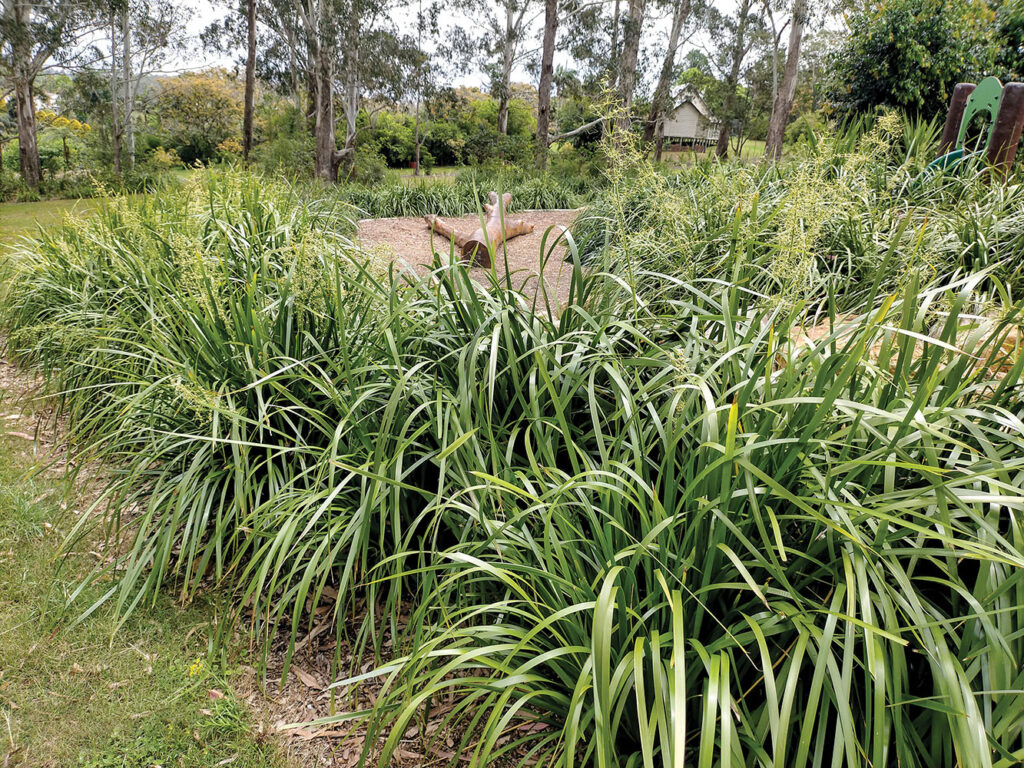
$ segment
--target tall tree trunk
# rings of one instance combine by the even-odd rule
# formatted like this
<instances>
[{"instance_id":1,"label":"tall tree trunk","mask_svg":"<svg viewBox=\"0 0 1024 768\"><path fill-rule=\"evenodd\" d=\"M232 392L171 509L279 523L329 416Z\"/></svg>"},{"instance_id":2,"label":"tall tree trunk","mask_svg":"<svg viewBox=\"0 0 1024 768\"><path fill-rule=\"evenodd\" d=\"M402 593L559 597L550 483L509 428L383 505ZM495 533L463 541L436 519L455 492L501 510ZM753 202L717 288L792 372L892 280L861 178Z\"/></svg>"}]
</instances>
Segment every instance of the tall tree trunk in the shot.
<instances>
[{"instance_id":1,"label":"tall tree trunk","mask_svg":"<svg viewBox=\"0 0 1024 768\"><path fill-rule=\"evenodd\" d=\"M131 22L127 6L122 12L121 22L122 32L122 63L123 101L122 118L125 154L129 170L134 167L135 155L135 138L133 122L134 106L134 94L132 84L133 75L132 71L131 28Z\"/></svg>"},{"instance_id":2,"label":"tall tree trunk","mask_svg":"<svg viewBox=\"0 0 1024 768\"><path fill-rule=\"evenodd\" d=\"M507 135L508 127L509 97L509 88L502 84L499 94L498 102L499 102L497 118L497 132L503 135Z\"/></svg>"},{"instance_id":3,"label":"tall tree trunk","mask_svg":"<svg viewBox=\"0 0 1024 768\"><path fill-rule=\"evenodd\" d=\"M751 0L742 0L737 17L736 34L732 51L732 62L730 72L726 82L727 91L723 107L724 112L716 148L716 156L723 159L728 153L732 115L742 62L748 49L745 43L746 33L750 14Z\"/></svg>"},{"instance_id":4,"label":"tall tree trunk","mask_svg":"<svg viewBox=\"0 0 1024 768\"><path fill-rule=\"evenodd\" d=\"M674 8L673 17L667 48L656 88L652 98L651 106L644 132L644 142L650 142L654 136L659 122L663 119L669 96L675 64L675 58L683 26L690 13L691 0L679 0ZM661 151L659 147L656 151L656 159L660 160Z\"/></svg>"},{"instance_id":5,"label":"tall tree trunk","mask_svg":"<svg viewBox=\"0 0 1024 768\"><path fill-rule=\"evenodd\" d=\"M350 143L351 139L356 134L361 89L359 79L357 73L350 73L346 88L345 110L346 132L346 144Z\"/></svg>"},{"instance_id":6,"label":"tall tree trunk","mask_svg":"<svg viewBox=\"0 0 1024 768\"><path fill-rule=\"evenodd\" d=\"M514 53L515 17L513 4L511 0L505 0L504 6L506 11L506 22L501 75L497 90L498 106L497 129L500 134L507 135L511 77L514 61Z\"/></svg>"},{"instance_id":7,"label":"tall tree trunk","mask_svg":"<svg viewBox=\"0 0 1024 768\"><path fill-rule=\"evenodd\" d=\"M421 107L423 84L422 33L423 29L422 0L420 0L417 9L417 53L418 57L416 74L417 78L416 88L415 111L414 176L419 177L421 173Z\"/></svg>"},{"instance_id":8,"label":"tall tree trunk","mask_svg":"<svg viewBox=\"0 0 1024 768\"><path fill-rule=\"evenodd\" d=\"M36 122L32 82L32 78L23 70L16 74L13 84L15 92L20 168L22 179L29 188L37 189L42 181L41 168L36 133ZM26 57L21 63L28 62Z\"/></svg>"},{"instance_id":9,"label":"tall tree trunk","mask_svg":"<svg viewBox=\"0 0 1024 768\"><path fill-rule=\"evenodd\" d=\"M765 159L777 160L781 158L784 134L794 99L799 69L799 58L804 26L808 15L807 0L794 0L787 54L782 83L774 101L766 140Z\"/></svg>"},{"instance_id":10,"label":"tall tree trunk","mask_svg":"<svg viewBox=\"0 0 1024 768\"><path fill-rule=\"evenodd\" d=\"M286 38L289 57L289 76L294 106L297 112L302 110L299 80L298 62L296 51L296 43L294 33L288 25L286 28Z\"/></svg>"},{"instance_id":11,"label":"tall tree trunk","mask_svg":"<svg viewBox=\"0 0 1024 768\"><path fill-rule=\"evenodd\" d=\"M414 176L419 177L421 174L421 142L420 119L420 93L417 92L415 111L414 146L415 150L414 155Z\"/></svg>"},{"instance_id":12,"label":"tall tree trunk","mask_svg":"<svg viewBox=\"0 0 1024 768\"><path fill-rule=\"evenodd\" d=\"M610 76L608 88L613 91L617 90L618 86L619 40L620 16L620 4L621 0L614 0L609 58L610 66Z\"/></svg>"},{"instance_id":13,"label":"tall tree trunk","mask_svg":"<svg viewBox=\"0 0 1024 768\"><path fill-rule=\"evenodd\" d=\"M356 137L358 115L360 107L361 87L361 82L359 70L359 41L358 30L356 30L349 41L348 49L345 54L348 72L346 83L346 92L344 106L346 129L344 147L350 152L347 156L351 161Z\"/></svg>"},{"instance_id":14,"label":"tall tree trunk","mask_svg":"<svg viewBox=\"0 0 1024 768\"><path fill-rule=\"evenodd\" d=\"M344 146L348 160L352 161L357 129L357 124L362 86L360 68L360 29L358 17L352 17L347 26L344 42L343 60L346 72L345 95L343 106L346 125L346 130Z\"/></svg>"},{"instance_id":15,"label":"tall tree trunk","mask_svg":"<svg viewBox=\"0 0 1024 768\"><path fill-rule=\"evenodd\" d=\"M500 92L497 119L497 132L503 135L507 135L508 123L509 98L507 89L503 88Z\"/></svg>"},{"instance_id":16,"label":"tall tree trunk","mask_svg":"<svg viewBox=\"0 0 1024 768\"><path fill-rule=\"evenodd\" d=\"M623 115L619 118L619 127L623 129L629 129L629 116L632 104L636 78L636 73L641 34L646 6L646 0L629 0L628 16L623 35L623 47L619 70L619 85L618 92L620 107L623 111Z\"/></svg>"},{"instance_id":17,"label":"tall tree trunk","mask_svg":"<svg viewBox=\"0 0 1024 768\"><path fill-rule=\"evenodd\" d=\"M727 116L730 115L735 101L735 90L730 90L726 96L723 107L726 117L722 119L719 134L716 145L715 153L717 157L722 158L726 157L728 153L729 142L731 127L731 118Z\"/></svg>"},{"instance_id":18,"label":"tall tree trunk","mask_svg":"<svg viewBox=\"0 0 1024 768\"><path fill-rule=\"evenodd\" d=\"M34 100L34 81L35 73L30 70L32 54L26 35L32 19L32 5L26 2L9 5L5 4L4 10L12 15L4 21L13 21L16 29L26 34L15 34L10 44L12 48L13 70L11 81L15 94L19 151L20 173L25 184L34 189L38 188L42 179L41 164L38 150L36 118Z\"/></svg>"},{"instance_id":19,"label":"tall tree trunk","mask_svg":"<svg viewBox=\"0 0 1024 768\"><path fill-rule=\"evenodd\" d=\"M249 161L253 145L254 100L255 94L256 25L256 0L247 0L247 56L246 60L243 123L243 156L245 163Z\"/></svg>"},{"instance_id":20,"label":"tall tree trunk","mask_svg":"<svg viewBox=\"0 0 1024 768\"><path fill-rule=\"evenodd\" d=\"M114 174L120 178L122 172L121 126L119 118L118 97L117 43L117 26L112 12L110 19L111 68L110 73L112 128L112 146Z\"/></svg>"},{"instance_id":21,"label":"tall tree trunk","mask_svg":"<svg viewBox=\"0 0 1024 768\"><path fill-rule=\"evenodd\" d=\"M558 0L545 0L544 28L540 74L538 89L538 113L535 152L535 164L541 170L545 169L548 150L548 137L551 113L551 97L553 73L553 65L558 19Z\"/></svg>"},{"instance_id":22,"label":"tall tree trunk","mask_svg":"<svg viewBox=\"0 0 1024 768\"><path fill-rule=\"evenodd\" d=\"M817 71L816 72L815 64L812 59L810 66L811 88L811 107L810 111L815 112L819 109L819 95Z\"/></svg>"},{"instance_id":23,"label":"tall tree trunk","mask_svg":"<svg viewBox=\"0 0 1024 768\"><path fill-rule=\"evenodd\" d=\"M333 88L333 62L330 50L323 42L319 47L316 62L316 103L315 126L316 147L315 154L315 172L317 177L326 181L337 181L336 145L334 119Z\"/></svg>"},{"instance_id":24,"label":"tall tree trunk","mask_svg":"<svg viewBox=\"0 0 1024 768\"><path fill-rule=\"evenodd\" d=\"M778 54L779 42L782 31L777 29L776 26L770 0L764 0L763 4L771 27L773 44L770 52L772 80L772 103L774 103L778 93Z\"/></svg>"},{"instance_id":25,"label":"tall tree trunk","mask_svg":"<svg viewBox=\"0 0 1024 768\"><path fill-rule=\"evenodd\" d=\"M317 72L318 64L318 57L314 50L307 58L308 65L306 71L306 88L307 92L306 123L311 134L315 139L316 135L316 125L318 106L318 98L319 84Z\"/></svg>"},{"instance_id":26,"label":"tall tree trunk","mask_svg":"<svg viewBox=\"0 0 1024 768\"><path fill-rule=\"evenodd\" d=\"M662 158L664 143L664 124L663 120L658 120L654 138L655 145L654 152L654 158L655 162L660 162Z\"/></svg>"}]
</instances>

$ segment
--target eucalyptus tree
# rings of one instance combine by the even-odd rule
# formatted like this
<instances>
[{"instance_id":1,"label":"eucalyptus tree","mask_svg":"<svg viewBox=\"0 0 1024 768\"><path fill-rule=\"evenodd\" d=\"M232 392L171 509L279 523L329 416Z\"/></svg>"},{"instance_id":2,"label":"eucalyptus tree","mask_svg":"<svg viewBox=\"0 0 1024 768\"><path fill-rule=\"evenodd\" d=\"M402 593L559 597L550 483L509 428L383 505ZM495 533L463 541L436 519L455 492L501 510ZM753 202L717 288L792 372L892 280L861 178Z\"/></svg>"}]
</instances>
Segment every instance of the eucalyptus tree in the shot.
<instances>
[{"instance_id":1,"label":"eucalyptus tree","mask_svg":"<svg viewBox=\"0 0 1024 768\"><path fill-rule=\"evenodd\" d=\"M717 67L724 73L724 93L720 118L721 124L715 152L718 157L724 157L728 153L732 119L737 104L739 83L744 61L757 40L756 34L763 26L763 21L757 13L755 0L740 0L734 14L711 13L709 26L718 45Z\"/></svg>"},{"instance_id":2,"label":"eucalyptus tree","mask_svg":"<svg viewBox=\"0 0 1024 768\"><path fill-rule=\"evenodd\" d=\"M13 104L8 104L6 96L0 95L0 168L3 168L3 149L6 144L17 136L17 127Z\"/></svg>"},{"instance_id":3,"label":"eucalyptus tree","mask_svg":"<svg viewBox=\"0 0 1024 768\"><path fill-rule=\"evenodd\" d=\"M238 65L247 69L250 58L250 33L249 14L251 10L255 12L254 36L256 49L260 54L253 59L253 77L292 99L296 109L301 111L304 85L311 82L312 70L306 54L308 49L303 28L294 10L293 0L256 0L250 9L250 0L226 0L226 15L208 25L200 36L205 49L225 55L235 55L240 50L246 50L245 58L238 60ZM311 119L315 112L311 100L306 115Z\"/></svg>"},{"instance_id":4,"label":"eucalyptus tree","mask_svg":"<svg viewBox=\"0 0 1024 768\"><path fill-rule=\"evenodd\" d=\"M784 70L781 85L774 94L774 98L765 147L765 158L773 160L781 159L783 137L795 97L800 60L800 52L804 28L808 18L808 0L794 0L789 25L790 29Z\"/></svg>"},{"instance_id":5,"label":"eucalyptus tree","mask_svg":"<svg viewBox=\"0 0 1024 768\"><path fill-rule=\"evenodd\" d=\"M256 79L255 75L256 57L257 23L257 5L256 0L246 0L246 52L245 83L242 140L244 161L249 161L253 145L253 134L255 103L255 87Z\"/></svg>"},{"instance_id":6,"label":"eucalyptus tree","mask_svg":"<svg viewBox=\"0 0 1024 768\"><path fill-rule=\"evenodd\" d=\"M415 81L415 125L414 132L415 154L415 175L419 176L421 172L421 154L425 135L422 122L422 110L426 100L434 95L437 90L436 78L447 68L438 63L447 58L450 66L458 67L458 56L453 54L450 46L458 44L450 40L447 44L436 45L439 34L439 18L443 5L439 2L430 2L425 6L423 0L417 0L416 11L416 28L413 70ZM434 49L434 57L428 54L424 44L425 36L428 48Z\"/></svg>"},{"instance_id":7,"label":"eucalyptus tree","mask_svg":"<svg viewBox=\"0 0 1024 768\"><path fill-rule=\"evenodd\" d=\"M393 0L290 0L299 21L312 97L315 146L313 167L317 178L337 181L339 165L346 159L350 159L355 150L356 122L361 97L367 89L373 89L393 95L401 80L408 77L408 63L416 58L415 43L397 33L390 14L399 4ZM345 122L345 142L338 148L335 132L335 95L339 90Z\"/></svg>"},{"instance_id":8,"label":"eucalyptus tree","mask_svg":"<svg viewBox=\"0 0 1024 768\"><path fill-rule=\"evenodd\" d=\"M560 14L566 21L567 51L579 67L585 84L591 93L604 92L612 94L621 110L619 122L621 128L629 124L628 114L636 91L638 67L645 28L648 24L648 0L564 0L564 11Z\"/></svg>"},{"instance_id":9,"label":"eucalyptus tree","mask_svg":"<svg viewBox=\"0 0 1024 768\"><path fill-rule=\"evenodd\" d=\"M787 19L780 27L775 13L783 8L786 0L762 0L762 6L764 10L764 16L769 29L770 43L767 47L767 57L770 62L769 71L771 79L771 101L773 104L778 94L779 82L779 67L780 45L782 37L790 23Z\"/></svg>"},{"instance_id":10,"label":"eucalyptus tree","mask_svg":"<svg viewBox=\"0 0 1024 768\"><path fill-rule=\"evenodd\" d=\"M337 181L340 166L354 157L358 113L372 100L371 110L406 100L413 82L418 90L428 74L416 35L402 34L394 18L411 8L409 0L260 0L256 6L257 48L261 53L253 65L254 74L291 95L297 108L302 108L302 93L307 95L305 111L307 122L315 141L314 171L318 179ZM225 52L249 45L248 0L231 0L231 14L208 27L203 37L208 46ZM419 23L436 28L441 0L419 3ZM345 133L338 147L336 108L340 104Z\"/></svg>"},{"instance_id":11,"label":"eucalyptus tree","mask_svg":"<svg viewBox=\"0 0 1024 768\"><path fill-rule=\"evenodd\" d=\"M530 28L538 11L538 3L534 0L498 0L494 3L480 3L470 0L459 4L459 8L471 18L477 31L475 35L483 70L489 78L491 95L498 102L497 131L507 135L509 102L511 98L511 82L513 70L529 56Z\"/></svg>"},{"instance_id":12,"label":"eucalyptus tree","mask_svg":"<svg viewBox=\"0 0 1024 768\"><path fill-rule=\"evenodd\" d=\"M628 8L622 35L622 50L618 60L618 72L617 95L622 114L620 125L628 128L630 110L632 106L637 76L637 69L641 39L647 8L647 0L628 0Z\"/></svg>"},{"instance_id":13,"label":"eucalyptus tree","mask_svg":"<svg viewBox=\"0 0 1024 768\"><path fill-rule=\"evenodd\" d=\"M37 188L41 181L41 168L36 136L35 93L35 79L50 66L70 63L84 52L86 43L102 22L101 10L93 0L0 0L0 81L14 94L21 177L27 186Z\"/></svg>"},{"instance_id":14,"label":"eucalyptus tree","mask_svg":"<svg viewBox=\"0 0 1024 768\"><path fill-rule=\"evenodd\" d=\"M683 41L683 31L690 20L694 6L693 0L674 0L670 4L671 25L657 83L652 98L647 120L644 127L644 142L655 140L655 159L660 160L662 148L662 122L666 111L670 104L671 88L676 76L676 55Z\"/></svg>"},{"instance_id":15,"label":"eucalyptus tree","mask_svg":"<svg viewBox=\"0 0 1024 768\"><path fill-rule=\"evenodd\" d=\"M543 169L546 165L549 142L548 135L551 118L551 96L554 71L554 58L558 20L559 0L545 0L543 37L538 89L538 108L535 153L535 161L538 168Z\"/></svg>"},{"instance_id":16,"label":"eucalyptus tree","mask_svg":"<svg viewBox=\"0 0 1024 768\"><path fill-rule=\"evenodd\" d=\"M341 160L337 150L335 133L334 88L337 46L340 38L343 7L346 3L341 0L293 0L292 5L303 29L307 50L307 70L311 94L315 140L314 171L317 177L326 180L336 180L338 166Z\"/></svg>"},{"instance_id":17,"label":"eucalyptus tree","mask_svg":"<svg viewBox=\"0 0 1024 768\"><path fill-rule=\"evenodd\" d=\"M593 93L603 90L615 91L618 81L618 66L621 53L622 0L561 0L558 25L564 29L565 49L578 71L580 83L586 91Z\"/></svg>"},{"instance_id":18,"label":"eucalyptus tree","mask_svg":"<svg viewBox=\"0 0 1024 768\"><path fill-rule=\"evenodd\" d=\"M134 164L136 155L134 123L140 87L146 79L162 71L172 52L181 50L186 46L185 23L185 8L172 0L116 0L107 7L108 72L110 80L113 157L115 172L120 173L122 169L122 156L130 168Z\"/></svg>"}]
</instances>

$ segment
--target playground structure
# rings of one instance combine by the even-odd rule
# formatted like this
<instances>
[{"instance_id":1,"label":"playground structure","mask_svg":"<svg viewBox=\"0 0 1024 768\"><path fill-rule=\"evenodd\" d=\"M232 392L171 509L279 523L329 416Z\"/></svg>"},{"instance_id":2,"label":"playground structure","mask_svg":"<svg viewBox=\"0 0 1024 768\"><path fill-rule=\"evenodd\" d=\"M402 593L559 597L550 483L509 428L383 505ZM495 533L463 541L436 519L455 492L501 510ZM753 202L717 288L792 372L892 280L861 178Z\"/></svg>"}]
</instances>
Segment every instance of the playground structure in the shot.
<instances>
[{"instance_id":1,"label":"playground structure","mask_svg":"<svg viewBox=\"0 0 1024 768\"><path fill-rule=\"evenodd\" d=\"M940 156L929 165L925 172L954 169L969 158L984 158L990 167L1006 176L1012 168L1024 126L1024 83L1014 82L1004 86L996 77L987 77L977 84L959 82L954 89L940 141ZM971 148L966 143L973 119L979 115L987 116L989 124L981 139Z\"/></svg>"}]
</instances>

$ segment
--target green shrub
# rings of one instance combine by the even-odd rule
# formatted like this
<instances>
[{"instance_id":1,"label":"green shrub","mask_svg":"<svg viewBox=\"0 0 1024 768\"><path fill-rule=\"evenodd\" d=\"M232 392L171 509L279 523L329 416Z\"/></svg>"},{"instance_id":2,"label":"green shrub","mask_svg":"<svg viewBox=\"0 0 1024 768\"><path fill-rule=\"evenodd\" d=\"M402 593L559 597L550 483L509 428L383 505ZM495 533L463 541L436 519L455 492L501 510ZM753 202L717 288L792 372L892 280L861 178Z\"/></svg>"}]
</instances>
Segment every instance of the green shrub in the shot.
<instances>
[{"instance_id":1,"label":"green shrub","mask_svg":"<svg viewBox=\"0 0 1024 768\"><path fill-rule=\"evenodd\" d=\"M174 148L166 149L161 146L157 146L146 157L145 164L157 172L168 171L173 168L181 167L183 164Z\"/></svg>"},{"instance_id":2,"label":"green shrub","mask_svg":"<svg viewBox=\"0 0 1024 768\"><path fill-rule=\"evenodd\" d=\"M7 201L17 199L22 199L27 192L27 188L22 181L20 175L15 171L9 171L4 168L0 168L0 201Z\"/></svg>"},{"instance_id":3,"label":"green shrub","mask_svg":"<svg viewBox=\"0 0 1024 768\"><path fill-rule=\"evenodd\" d=\"M433 154L425 148L421 147L420 154L420 164L426 175L430 175L436 164Z\"/></svg>"},{"instance_id":4,"label":"green shrub","mask_svg":"<svg viewBox=\"0 0 1024 768\"><path fill-rule=\"evenodd\" d=\"M382 156L371 149L357 147L351 163L344 172L345 180L352 183L371 187L378 184L384 180L387 174L387 166Z\"/></svg>"},{"instance_id":5,"label":"green shrub","mask_svg":"<svg viewBox=\"0 0 1024 768\"><path fill-rule=\"evenodd\" d=\"M812 138L814 134L821 134L826 128L826 121L820 113L808 112L798 116L786 127L784 136L786 144L794 144L807 141Z\"/></svg>"},{"instance_id":6,"label":"green shrub","mask_svg":"<svg viewBox=\"0 0 1024 768\"><path fill-rule=\"evenodd\" d=\"M315 147L314 139L307 132L291 136L281 136L257 145L254 149L255 160L259 167L268 173L281 175L287 178L310 178L314 169L312 160Z\"/></svg>"}]
</instances>

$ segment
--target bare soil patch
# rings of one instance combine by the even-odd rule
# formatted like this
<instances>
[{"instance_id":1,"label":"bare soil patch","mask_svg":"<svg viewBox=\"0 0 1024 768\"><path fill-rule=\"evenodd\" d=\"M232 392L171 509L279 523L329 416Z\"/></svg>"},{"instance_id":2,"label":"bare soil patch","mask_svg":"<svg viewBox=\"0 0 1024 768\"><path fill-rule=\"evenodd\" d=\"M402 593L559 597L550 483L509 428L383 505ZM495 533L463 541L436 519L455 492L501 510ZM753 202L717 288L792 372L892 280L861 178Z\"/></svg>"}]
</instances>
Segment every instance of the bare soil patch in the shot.
<instances>
[{"instance_id":1,"label":"bare soil patch","mask_svg":"<svg viewBox=\"0 0 1024 768\"><path fill-rule=\"evenodd\" d=\"M579 214L579 210L531 210L509 213L511 217L520 218L535 226L533 232L516 237L500 246L494 258L494 269L498 279L508 279L514 289L519 290L531 297L547 293L547 306L556 311L568 303L572 271L572 264L565 261L566 241L561 235L571 226ZM428 275L435 251L446 258L453 252L449 241L444 237L434 234L422 217L379 218L358 221L357 237L361 246L369 250L376 250L399 265L422 275ZM479 226L479 217L471 216L444 218L458 230L471 231ZM490 269L474 266L469 271L472 278L482 286L488 285Z\"/></svg>"},{"instance_id":2,"label":"bare soil patch","mask_svg":"<svg viewBox=\"0 0 1024 768\"><path fill-rule=\"evenodd\" d=\"M264 671L245 665L233 683L234 691L249 707L258 722L277 738L291 762L303 768L357 768L365 749L368 765L384 768L440 768L449 765L458 752L461 735L446 728L444 720L458 701L455 693L433 703L429 719L419 717L407 728L388 762L381 762L381 752L389 732L370 737L363 719L344 719L333 722L314 722L343 713L368 710L375 705L385 678L373 678L356 685L331 688L333 681L348 677L348 672L367 673L396 654L389 633L385 632L382 647L383 658L377 661L370 650L357 657L349 641L333 635L334 619L324 605L321 623L298 641L287 677L282 682L282 672L287 650L286 630L271 637ZM356 615L349 623L349 628L354 629L362 615ZM513 739L517 732L512 728L506 741ZM400 621L408 620L407 609Z\"/></svg>"}]
</instances>

